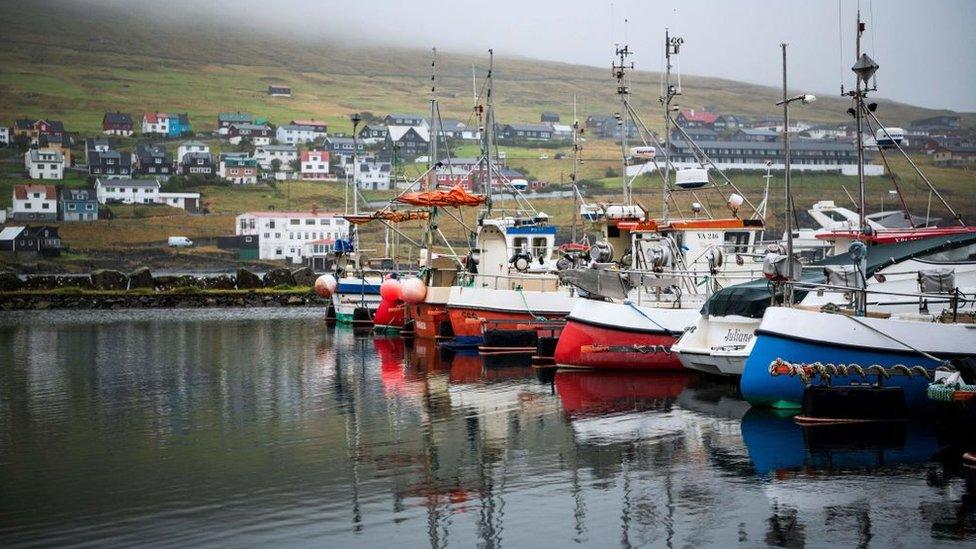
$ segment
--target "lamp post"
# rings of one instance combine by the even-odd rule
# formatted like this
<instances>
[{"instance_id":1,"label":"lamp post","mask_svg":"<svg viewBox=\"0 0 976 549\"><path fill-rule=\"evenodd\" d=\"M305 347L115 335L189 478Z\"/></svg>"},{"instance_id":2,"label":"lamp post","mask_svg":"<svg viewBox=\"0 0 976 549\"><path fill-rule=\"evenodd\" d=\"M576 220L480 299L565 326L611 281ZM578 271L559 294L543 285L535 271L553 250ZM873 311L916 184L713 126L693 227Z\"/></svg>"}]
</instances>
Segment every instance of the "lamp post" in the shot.
<instances>
[{"instance_id":1,"label":"lamp post","mask_svg":"<svg viewBox=\"0 0 976 549\"><path fill-rule=\"evenodd\" d=\"M793 280L793 218L791 176L791 155L789 137L790 120L789 115L789 107L792 102L799 101L804 104L809 104L817 99L813 94L805 94L789 97L787 93L787 44L782 42L783 99L775 104L783 107L784 115L784 121L783 134L785 158L784 157L786 209L787 269L789 282ZM787 304L792 304L793 300L792 286L788 286L785 297Z\"/></svg>"}]
</instances>

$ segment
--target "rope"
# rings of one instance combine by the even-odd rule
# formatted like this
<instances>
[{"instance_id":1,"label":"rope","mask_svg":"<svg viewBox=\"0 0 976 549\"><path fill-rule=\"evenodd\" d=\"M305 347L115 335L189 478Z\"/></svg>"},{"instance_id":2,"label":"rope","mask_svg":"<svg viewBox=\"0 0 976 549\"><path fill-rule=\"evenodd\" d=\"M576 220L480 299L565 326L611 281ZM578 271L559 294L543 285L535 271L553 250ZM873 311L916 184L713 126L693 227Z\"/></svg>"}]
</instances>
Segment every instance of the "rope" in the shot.
<instances>
[{"instance_id":1,"label":"rope","mask_svg":"<svg viewBox=\"0 0 976 549\"><path fill-rule=\"evenodd\" d=\"M647 315L636 306L630 300L626 300L623 302L643 317L659 328L666 333L671 333L671 331L666 328L655 321Z\"/></svg>"},{"instance_id":2,"label":"rope","mask_svg":"<svg viewBox=\"0 0 976 549\"><path fill-rule=\"evenodd\" d=\"M903 346L908 349L913 351L918 354L935 362L943 363L946 362L924 351L922 351L887 334L863 322L856 317L850 316L852 317L847 317L856 323L890 340Z\"/></svg>"},{"instance_id":3,"label":"rope","mask_svg":"<svg viewBox=\"0 0 976 549\"><path fill-rule=\"evenodd\" d=\"M909 366L902 364L896 364L887 368L877 364L863 366L856 363L844 364L838 364L817 362L811 363L791 363L779 358L770 363L768 370L771 376L785 375L791 377L799 377L805 384L809 384L814 377L818 376L827 382L834 376L856 376L865 379L870 375L876 375L888 379L895 374L911 378L917 376L921 376L930 381L934 378L934 374L930 370L920 365Z\"/></svg>"},{"instance_id":4,"label":"rope","mask_svg":"<svg viewBox=\"0 0 976 549\"><path fill-rule=\"evenodd\" d=\"M670 346L660 345L646 345L635 344L631 345L612 346L594 345L586 345L581 347L581 352L588 353L598 353L609 352L650 354L663 353L670 356L672 353Z\"/></svg>"},{"instance_id":5,"label":"rope","mask_svg":"<svg viewBox=\"0 0 976 549\"><path fill-rule=\"evenodd\" d=\"M527 300L524 294L521 286L517 286L516 291L521 298L527 312L532 316L533 320L540 321L546 321L549 319L535 314L530 308L527 302Z\"/></svg>"}]
</instances>

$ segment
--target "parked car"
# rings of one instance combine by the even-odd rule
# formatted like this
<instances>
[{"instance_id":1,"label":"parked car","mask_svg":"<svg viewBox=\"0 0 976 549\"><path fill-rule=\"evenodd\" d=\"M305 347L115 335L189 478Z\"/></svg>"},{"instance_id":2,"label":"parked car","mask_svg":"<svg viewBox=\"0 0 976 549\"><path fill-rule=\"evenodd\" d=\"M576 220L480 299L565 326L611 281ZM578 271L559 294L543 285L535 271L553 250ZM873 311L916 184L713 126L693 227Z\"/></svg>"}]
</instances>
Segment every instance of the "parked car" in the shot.
<instances>
[{"instance_id":1,"label":"parked car","mask_svg":"<svg viewBox=\"0 0 976 549\"><path fill-rule=\"evenodd\" d=\"M193 241L188 238L184 236L172 236L168 238L168 247L180 248L191 247L194 245Z\"/></svg>"}]
</instances>

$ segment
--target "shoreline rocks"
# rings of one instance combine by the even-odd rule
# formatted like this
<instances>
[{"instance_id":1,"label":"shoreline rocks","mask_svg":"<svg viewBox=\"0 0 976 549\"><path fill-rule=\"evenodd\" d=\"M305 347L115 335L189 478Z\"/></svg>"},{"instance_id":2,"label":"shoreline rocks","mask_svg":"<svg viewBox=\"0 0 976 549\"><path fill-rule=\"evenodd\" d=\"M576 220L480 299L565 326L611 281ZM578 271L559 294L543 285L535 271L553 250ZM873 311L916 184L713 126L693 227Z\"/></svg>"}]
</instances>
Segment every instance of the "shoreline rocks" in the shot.
<instances>
[{"instance_id":1,"label":"shoreline rocks","mask_svg":"<svg viewBox=\"0 0 976 549\"><path fill-rule=\"evenodd\" d=\"M212 308L235 307L326 307L332 302L312 294L298 294L291 292L276 294L240 293L121 293L114 295L26 293L18 292L0 293L0 311L63 309L95 309L102 310L168 308Z\"/></svg>"}]
</instances>

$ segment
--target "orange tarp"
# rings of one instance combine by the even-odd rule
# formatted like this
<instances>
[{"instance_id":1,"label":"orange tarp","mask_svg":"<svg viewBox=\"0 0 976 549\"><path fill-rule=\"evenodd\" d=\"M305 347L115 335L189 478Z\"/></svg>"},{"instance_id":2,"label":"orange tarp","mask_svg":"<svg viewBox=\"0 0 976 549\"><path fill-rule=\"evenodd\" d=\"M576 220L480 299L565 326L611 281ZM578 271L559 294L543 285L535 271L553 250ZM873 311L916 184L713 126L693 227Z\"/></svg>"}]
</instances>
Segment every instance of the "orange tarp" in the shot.
<instances>
[{"instance_id":1,"label":"orange tarp","mask_svg":"<svg viewBox=\"0 0 976 549\"><path fill-rule=\"evenodd\" d=\"M424 192L420 192L406 193L397 199L399 202L419 206L477 206L483 204L486 199L484 195L473 194L469 193L459 186L455 186L449 190L439 190Z\"/></svg>"},{"instance_id":2,"label":"orange tarp","mask_svg":"<svg viewBox=\"0 0 976 549\"><path fill-rule=\"evenodd\" d=\"M370 214L350 215L344 215L343 218L354 224L363 224L375 220L381 220L393 222L401 222L413 220L420 220L429 219L431 213L427 211L382 211Z\"/></svg>"}]
</instances>

